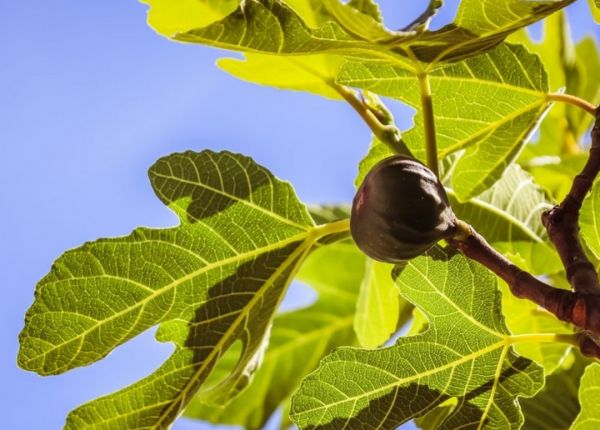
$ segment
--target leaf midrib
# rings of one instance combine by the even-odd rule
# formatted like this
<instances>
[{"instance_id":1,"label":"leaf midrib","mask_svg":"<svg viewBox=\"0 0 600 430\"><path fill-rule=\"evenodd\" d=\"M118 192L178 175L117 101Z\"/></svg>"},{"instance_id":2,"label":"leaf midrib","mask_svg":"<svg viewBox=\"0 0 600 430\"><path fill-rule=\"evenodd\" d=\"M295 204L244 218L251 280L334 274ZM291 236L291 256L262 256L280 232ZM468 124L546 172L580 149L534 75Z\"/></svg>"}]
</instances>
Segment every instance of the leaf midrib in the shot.
<instances>
[{"instance_id":1,"label":"leaf midrib","mask_svg":"<svg viewBox=\"0 0 600 430\"><path fill-rule=\"evenodd\" d=\"M244 253L233 256L207 265L154 291L154 293L149 295L135 304L116 313L105 319L99 321L95 324L82 332L77 336L72 338L65 342L59 344L30 359L22 365L27 368L29 363L42 359L52 352L77 339L84 339L87 335L101 326L108 323L114 319L133 311L145 305L149 302L159 297L164 293L206 272L223 267L229 264L237 263L241 263L247 259L258 256L264 253L278 249L294 242L302 240L309 236L312 229L290 237L284 240ZM52 373L59 373L63 370L66 370L64 366L53 371Z\"/></svg>"},{"instance_id":2,"label":"leaf midrib","mask_svg":"<svg viewBox=\"0 0 600 430\"><path fill-rule=\"evenodd\" d=\"M507 336L500 341L467 355L463 355L458 359L439 367L415 374L405 378L399 378L395 381L391 383L370 391L361 393L360 395L351 397L335 402L323 405L316 408L308 409L294 414L300 416L317 411L337 406L350 401L356 401L365 397L376 396L379 392L384 392L392 388L399 387L415 380L419 380L443 371L454 368L460 365L492 352L501 347L508 348L509 344L507 341ZM366 363L358 363L362 365ZM456 354L459 355L458 351ZM331 362L326 363L330 364Z\"/></svg>"},{"instance_id":3,"label":"leaf midrib","mask_svg":"<svg viewBox=\"0 0 600 430\"><path fill-rule=\"evenodd\" d=\"M179 400L183 398L194 385L216 353L221 351L223 346L228 342L231 334L244 319L257 301L261 300L265 291L269 289L288 266L294 262L303 261L302 255L306 255L315 239L314 237L307 237L286 259L273 273L265 282L259 290L262 294L257 293L252 298L244 307L237 317L229 326L218 342L191 377L187 382L185 386L170 403L168 408L159 416L159 420L150 429L159 429L162 422L167 417ZM284 285L289 284L290 280L294 277L299 265L297 264L296 269L290 272ZM283 298L283 291L280 295L278 302Z\"/></svg>"}]
</instances>

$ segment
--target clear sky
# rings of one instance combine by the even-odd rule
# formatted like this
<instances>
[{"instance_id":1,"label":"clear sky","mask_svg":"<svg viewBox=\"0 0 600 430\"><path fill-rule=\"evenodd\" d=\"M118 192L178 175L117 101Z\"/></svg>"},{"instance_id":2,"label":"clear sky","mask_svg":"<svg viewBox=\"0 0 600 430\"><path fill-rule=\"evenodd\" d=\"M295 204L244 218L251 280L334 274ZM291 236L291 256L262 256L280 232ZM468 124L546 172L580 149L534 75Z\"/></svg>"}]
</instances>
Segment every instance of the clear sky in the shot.
<instances>
[{"instance_id":1,"label":"clear sky","mask_svg":"<svg viewBox=\"0 0 600 430\"><path fill-rule=\"evenodd\" d=\"M240 82L215 68L214 60L225 53L205 47L176 44L154 34L145 24L145 6L133 0L95 2L76 0L0 2L0 160L0 269L0 399L3 429L60 429L68 412L79 404L132 383L151 372L170 354L171 346L154 342L151 331L123 346L101 362L54 377L43 378L16 368L17 338L37 281L48 272L51 264L63 251L93 239L127 234L136 226L169 226L176 222L175 216L156 199L147 180L146 169L162 155L190 149L226 149L247 154L279 176L292 182L303 200L310 203L350 202L356 165L368 147L370 133L348 106L307 94L281 91ZM414 18L425 1L381 0L390 27L398 27ZM576 38L593 30L584 0L569 8ZM394 105L398 123L404 128L411 126L410 110ZM173 427L178 430L207 428L182 419ZM438 26L451 19L453 1L436 22Z\"/></svg>"}]
</instances>

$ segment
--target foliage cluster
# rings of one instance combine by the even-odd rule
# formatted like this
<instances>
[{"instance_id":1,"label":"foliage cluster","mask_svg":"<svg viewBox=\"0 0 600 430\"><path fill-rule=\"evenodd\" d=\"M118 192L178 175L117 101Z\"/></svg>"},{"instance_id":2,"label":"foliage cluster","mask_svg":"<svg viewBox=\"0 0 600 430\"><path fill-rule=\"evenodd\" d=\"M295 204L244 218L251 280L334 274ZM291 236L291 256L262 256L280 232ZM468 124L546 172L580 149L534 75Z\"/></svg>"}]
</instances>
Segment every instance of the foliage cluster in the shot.
<instances>
[{"instance_id":1,"label":"foliage cluster","mask_svg":"<svg viewBox=\"0 0 600 430\"><path fill-rule=\"evenodd\" d=\"M171 154L157 161L148 172L155 195L179 217L179 226L164 229L138 228L128 236L89 242L60 256L38 286L20 338L19 366L42 375L53 375L94 363L145 330L158 325L157 339L177 347L160 368L135 384L77 408L67 417L66 429L167 429L179 415L259 430L278 407L284 411L283 429L295 423L302 429L392 429L413 418L423 429L587 429L600 419L600 366L576 352L578 330L530 302L513 297L508 286L488 269L441 243L422 256L395 266L367 259L348 238L348 207L308 207L296 197L293 188L244 155L207 151ZM443 2L434 0L412 24L398 31L386 28L375 0L179 0L144 0L150 7L148 20L153 29L172 40L244 52L244 59L222 58L217 65L242 80L283 89L304 91L350 103L373 132L373 141L359 168L356 185L376 162L395 153L411 153L438 173L445 186L455 213L472 226L508 259L559 288L567 288L565 270L540 219L542 213L563 199L588 157L589 106L600 103L600 58L593 38L572 43L563 9L574 0L462 0L453 23L431 32L427 24ZM600 186L595 186L581 209L581 233L590 261L600 267ZM293 278L307 283L319 294L310 307L278 314L277 309ZM378 94L415 107L414 128L400 132ZM532 42L523 28L544 18L543 41ZM598 19L600 6L597 0L589 8ZM391 341L401 328L409 333Z\"/></svg>"}]
</instances>

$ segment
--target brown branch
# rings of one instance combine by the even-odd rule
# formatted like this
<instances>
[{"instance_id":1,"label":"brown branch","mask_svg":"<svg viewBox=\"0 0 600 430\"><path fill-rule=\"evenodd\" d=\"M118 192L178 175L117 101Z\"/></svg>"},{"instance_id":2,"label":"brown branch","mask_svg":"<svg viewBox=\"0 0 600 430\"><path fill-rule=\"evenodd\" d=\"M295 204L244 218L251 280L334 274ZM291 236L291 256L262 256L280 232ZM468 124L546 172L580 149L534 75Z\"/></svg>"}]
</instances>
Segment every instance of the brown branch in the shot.
<instances>
[{"instance_id":1,"label":"brown branch","mask_svg":"<svg viewBox=\"0 0 600 430\"><path fill-rule=\"evenodd\" d=\"M582 330L578 338L581 352L586 355L600 358L600 287L595 269L584 252L579 236L579 213L584 200L600 170L600 107L595 110L596 121L592 131L592 144L589 157L581 173L577 175L568 194L562 202L542 215L542 221L548 232L550 239L555 246L564 266L570 283L574 291L559 289L545 283L519 268L490 246L485 239L470 226L460 222L458 232L449 243L468 257L484 265L505 281L514 295L531 301L551 312L559 319L573 324Z\"/></svg>"},{"instance_id":2,"label":"brown branch","mask_svg":"<svg viewBox=\"0 0 600 430\"><path fill-rule=\"evenodd\" d=\"M492 271L507 283L512 293L517 297L529 300L544 308L561 320L575 325L583 331L579 337L580 348L583 354L594 357L600 358L600 346L597 341L600 337L600 295L593 293L574 292L553 287L543 282L515 265L493 248L489 244L482 236L470 227L470 235L460 234L447 242L466 256L480 263Z\"/></svg>"},{"instance_id":3,"label":"brown branch","mask_svg":"<svg viewBox=\"0 0 600 430\"><path fill-rule=\"evenodd\" d=\"M561 203L542 215L542 221L547 230L551 241L557 250L567 274L567 278L576 292L600 294L600 287L595 269L584 252L579 236L579 213L584 200L600 170L600 109L596 109L596 122L592 131L592 143L589 157L581 173L574 178L570 191Z\"/></svg>"}]
</instances>

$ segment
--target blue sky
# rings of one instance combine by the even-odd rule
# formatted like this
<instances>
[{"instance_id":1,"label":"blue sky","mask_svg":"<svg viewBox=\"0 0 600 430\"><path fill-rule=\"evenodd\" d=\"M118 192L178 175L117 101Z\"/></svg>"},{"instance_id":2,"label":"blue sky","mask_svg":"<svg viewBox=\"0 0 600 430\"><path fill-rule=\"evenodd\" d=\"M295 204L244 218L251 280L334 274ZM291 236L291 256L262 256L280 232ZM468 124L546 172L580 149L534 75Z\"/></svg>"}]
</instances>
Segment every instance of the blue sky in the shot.
<instances>
[{"instance_id":1,"label":"blue sky","mask_svg":"<svg viewBox=\"0 0 600 430\"><path fill-rule=\"evenodd\" d=\"M0 212L0 284L3 299L0 303L0 401L2 405L4 429L60 429L69 410L84 402L127 385L151 372L170 354L171 346L155 343L150 332L126 344L100 363L55 377L43 378L16 368L17 340L26 308L32 303L34 286L62 252L95 238L124 235L138 225L167 226L176 223L175 216L155 198L147 180L146 170L159 156L190 149L226 149L247 154L282 178L293 182L301 198L308 203L351 201L356 165L368 146L370 133L348 106L303 93L284 92L240 82L215 68L214 61L225 53L199 46L175 44L155 35L145 24L145 6L133 0L100 2L59 0L52 2L0 2L2 50L0 54L0 153L3 164L0 174L2 204ZM400 11L397 0L385 0L380 2L393 28L410 21L424 2L404 2ZM584 1L571 6L577 38L593 30ZM410 127L410 110L394 106L400 126ZM180 430L205 428L181 419L173 428ZM448 21L453 13L450 6L436 22Z\"/></svg>"}]
</instances>

